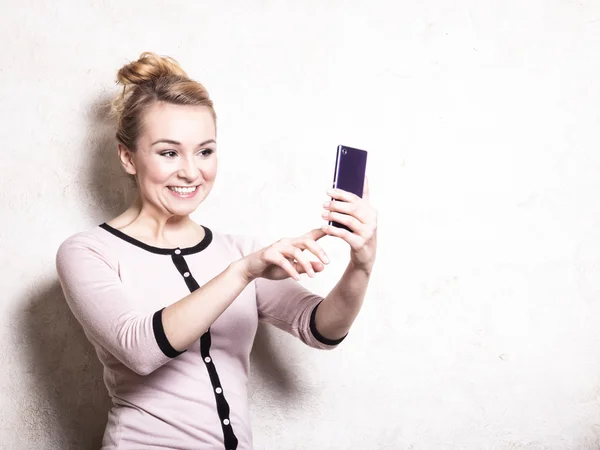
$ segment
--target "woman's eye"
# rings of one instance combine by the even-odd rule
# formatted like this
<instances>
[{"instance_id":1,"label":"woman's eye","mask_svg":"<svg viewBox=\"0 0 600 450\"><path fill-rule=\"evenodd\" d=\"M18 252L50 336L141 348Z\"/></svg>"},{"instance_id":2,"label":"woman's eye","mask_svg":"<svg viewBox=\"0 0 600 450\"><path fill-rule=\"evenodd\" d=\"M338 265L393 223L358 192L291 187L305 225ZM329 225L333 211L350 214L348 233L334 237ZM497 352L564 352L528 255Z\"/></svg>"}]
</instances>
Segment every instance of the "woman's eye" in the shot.
<instances>
[{"instance_id":1,"label":"woman's eye","mask_svg":"<svg viewBox=\"0 0 600 450\"><path fill-rule=\"evenodd\" d=\"M200 153L202 156L207 157L211 155L211 154L215 152L211 149L203 149L205 150L201 150Z\"/></svg>"},{"instance_id":2,"label":"woman's eye","mask_svg":"<svg viewBox=\"0 0 600 450\"><path fill-rule=\"evenodd\" d=\"M176 152L174 151L164 151L166 152L162 152L161 155L162 156L169 158L172 158L176 156Z\"/></svg>"}]
</instances>

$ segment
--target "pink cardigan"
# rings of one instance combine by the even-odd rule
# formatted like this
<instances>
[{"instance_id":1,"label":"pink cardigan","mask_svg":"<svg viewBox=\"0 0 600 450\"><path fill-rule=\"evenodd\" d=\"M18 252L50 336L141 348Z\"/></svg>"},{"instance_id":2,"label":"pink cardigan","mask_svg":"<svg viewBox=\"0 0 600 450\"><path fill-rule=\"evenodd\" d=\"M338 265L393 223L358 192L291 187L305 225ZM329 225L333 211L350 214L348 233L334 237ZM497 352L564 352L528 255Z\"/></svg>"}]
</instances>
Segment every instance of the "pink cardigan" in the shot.
<instances>
[{"instance_id":1,"label":"pink cardigan","mask_svg":"<svg viewBox=\"0 0 600 450\"><path fill-rule=\"evenodd\" d=\"M104 380L113 403L104 436L102 449L147 449L151 448L204 449L252 449L247 392L249 357L259 320L267 322L297 337L309 346L322 349L333 349L341 340L331 341L319 335L313 317L322 297L313 294L292 279L277 281L257 279L247 287L201 338L182 353L177 352L168 341L162 327L161 313L163 308L179 300L219 274L232 262L259 248L258 243L252 238L214 233L206 227L206 237L194 247L166 249L149 246L103 223L92 230L76 234L62 243L57 254L57 271L67 302L93 345L104 368Z\"/></svg>"}]
</instances>

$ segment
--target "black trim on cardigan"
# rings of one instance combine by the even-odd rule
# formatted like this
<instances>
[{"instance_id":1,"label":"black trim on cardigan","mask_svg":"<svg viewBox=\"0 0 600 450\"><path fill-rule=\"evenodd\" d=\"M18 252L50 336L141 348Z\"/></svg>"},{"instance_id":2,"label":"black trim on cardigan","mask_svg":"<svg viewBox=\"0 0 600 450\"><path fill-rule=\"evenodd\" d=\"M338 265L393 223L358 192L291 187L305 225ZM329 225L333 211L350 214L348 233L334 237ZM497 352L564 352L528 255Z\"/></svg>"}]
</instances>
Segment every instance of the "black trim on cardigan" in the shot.
<instances>
[{"instance_id":1,"label":"black trim on cardigan","mask_svg":"<svg viewBox=\"0 0 600 450\"><path fill-rule=\"evenodd\" d=\"M175 358L187 350L180 351L181 352L172 347L164 331L162 320L162 313L163 309L157 311L153 316L153 329L155 338L159 347L165 355L171 358Z\"/></svg>"},{"instance_id":2,"label":"black trim on cardigan","mask_svg":"<svg viewBox=\"0 0 600 450\"><path fill-rule=\"evenodd\" d=\"M200 353L207 370L215 398L216 406L224 438L224 442L225 450L236 450L238 446L238 440L234 432L230 416L230 408L226 398L225 393L220 380L215 363L210 354L210 350L212 342L210 328L200 337ZM193 292L200 287L190 270L186 260L183 256L183 249L174 249L171 254L172 261L178 271L184 280L190 292Z\"/></svg>"},{"instance_id":3,"label":"black trim on cardigan","mask_svg":"<svg viewBox=\"0 0 600 450\"><path fill-rule=\"evenodd\" d=\"M333 340L326 338L320 334L316 327L316 313L317 309L321 303L320 301L313 309L311 314L310 321L310 329L314 337L320 342L327 345L336 345L342 342L346 338L347 334L339 339Z\"/></svg>"},{"instance_id":4,"label":"black trim on cardigan","mask_svg":"<svg viewBox=\"0 0 600 450\"><path fill-rule=\"evenodd\" d=\"M155 247L140 241L126 234L119 230L112 227L106 223L99 224L99 226L113 235L149 252L166 255L171 255L176 250L180 250L180 255L188 255L200 252L206 248L212 241L213 235L210 229L201 225L205 232L205 236L199 243L192 247L184 248L180 249Z\"/></svg>"},{"instance_id":5,"label":"black trim on cardigan","mask_svg":"<svg viewBox=\"0 0 600 450\"><path fill-rule=\"evenodd\" d=\"M210 349L212 341L210 329L201 337L200 344L200 352L207 369L213 389L218 413L224 437L225 450L236 450L238 445L238 440L233 430L230 417L230 408L225 396L220 379L217 372L215 364L210 355ZM220 392L216 391L220 388Z\"/></svg>"},{"instance_id":6,"label":"black trim on cardigan","mask_svg":"<svg viewBox=\"0 0 600 450\"><path fill-rule=\"evenodd\" d=\"M192 292L199 288L198 284L192 275L186 261L182 255L173 253L175 254L170 255L175 266L184 279L189 290Z\"/></svg>"}]
</instances>

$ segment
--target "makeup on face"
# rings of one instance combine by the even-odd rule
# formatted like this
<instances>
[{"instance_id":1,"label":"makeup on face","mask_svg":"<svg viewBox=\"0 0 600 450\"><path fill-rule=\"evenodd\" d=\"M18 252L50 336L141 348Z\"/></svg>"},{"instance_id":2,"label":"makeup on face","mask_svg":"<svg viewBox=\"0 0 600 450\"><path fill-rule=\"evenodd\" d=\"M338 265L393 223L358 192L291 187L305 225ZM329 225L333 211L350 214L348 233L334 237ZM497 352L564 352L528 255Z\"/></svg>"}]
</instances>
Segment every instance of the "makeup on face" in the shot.
<instances>
[{"instance_id":1,"label":"makeup on face","mask_svg":"<svg viewBox=\"0 0 600 450\"><path fill-rule=\"evenodd\" d=\"M217 165L214 119L207 108L176 105L157 104L147 111L144 122L146 131L139 141L141 151L136 155L138 167L138 182L141 190L145 191L143 198L167 213L177 215L187 215L193 212L209 193L216 177Z\"/></svg>"}]
</instances>

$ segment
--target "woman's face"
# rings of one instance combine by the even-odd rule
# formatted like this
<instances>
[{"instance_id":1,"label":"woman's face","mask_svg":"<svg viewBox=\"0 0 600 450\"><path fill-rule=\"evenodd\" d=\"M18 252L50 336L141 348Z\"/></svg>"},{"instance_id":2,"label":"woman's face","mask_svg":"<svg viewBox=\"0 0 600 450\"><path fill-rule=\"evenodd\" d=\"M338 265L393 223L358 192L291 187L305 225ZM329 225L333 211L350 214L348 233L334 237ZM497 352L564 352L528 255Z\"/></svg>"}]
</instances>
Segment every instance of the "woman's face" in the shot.
<instances>
[{"instance_id":1,"label":"woman's face","mask_svg":"<svg viewBox=\"0 0 600 450\"><path fill-rule=\"evenodd\" d=\"M125 170L136 177L143 208L152 208L156 213L171 216L186 216L193 212L211 191L217 173L216 139L215 123L209 108L202 106L187 106L164 103L155 103L144 114L141 131L135 152L129 152L123 146L119 146L119 154Z\"/></svg>"}]
</instances>

